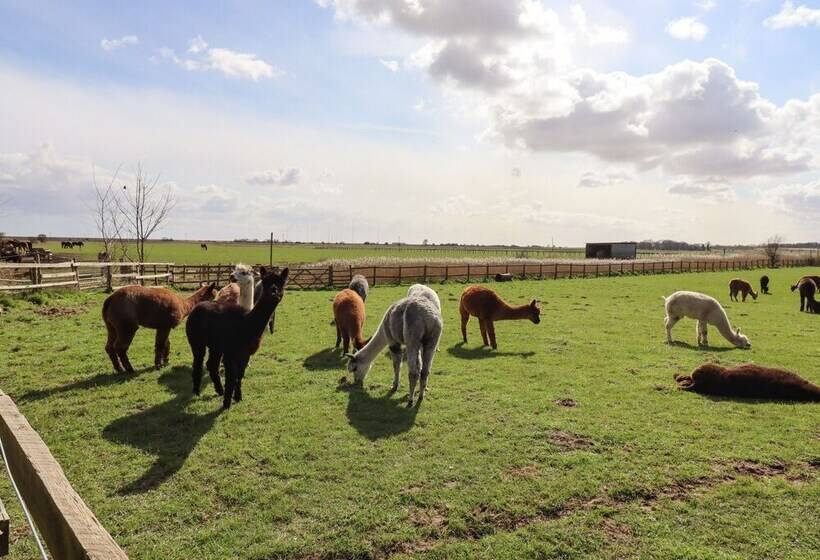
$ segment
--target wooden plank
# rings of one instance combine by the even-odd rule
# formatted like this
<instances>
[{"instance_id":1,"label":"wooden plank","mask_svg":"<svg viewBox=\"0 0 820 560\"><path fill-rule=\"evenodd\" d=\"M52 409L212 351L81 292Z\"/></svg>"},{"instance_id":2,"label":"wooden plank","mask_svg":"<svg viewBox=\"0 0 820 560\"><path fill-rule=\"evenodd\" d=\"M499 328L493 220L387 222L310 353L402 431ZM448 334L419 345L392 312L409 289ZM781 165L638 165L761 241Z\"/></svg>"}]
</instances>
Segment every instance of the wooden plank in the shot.
<instances>
[{"instance_id":1,"label":"wooden plank","mask_svg":"<svg viewBox=\"0 0 820 560\"><path fill-rule=\"evenodd\" d=\"M9 554L10 536L10 520L3 503L0 500L0 556L5 556Z\"/></svg>"},{"instance_id":2,"label":"wooden plank","mask_svg":"<svg viewBox=\"0 0 820 560\"><path fill-rule=\"evenodd\" d=\"M0 391L0 433L9 463L9 467L31 515L53 558L61 560L80 560L127 559L127 555L116 543L69 483L61 468L41 438L20 412L10 397Z\"/></svg>"},{"instance_id":3,"label":"wooden plank","mask_svg":"<svg viewBox=\"0 0 820 560\"><path fill-rule=\"evenodd\" d=\"M66 282L46 283L23 285L25 286L0 286L0 291L11 291L18 290L37 289L54 287L67 286L76 286L76 281L68 281Z\"/></svg>"},{"instance_id":4,"label":"wooden plank","mask_svg":"<svg viewBox=\"0 0 820 560\"><path fill-rule=\"evenodd\" d=\"M71 262L65 262L63 263L0 263L0 268L40 269L51 268L71 268ZM98 268L127 265L134 266L141 264L145 266L166 266L175 264L173 263L142 263L120 262L98 262L88 261L86 262L76 262L75 265L79 267Z\"/></svg>"}]
</instances>

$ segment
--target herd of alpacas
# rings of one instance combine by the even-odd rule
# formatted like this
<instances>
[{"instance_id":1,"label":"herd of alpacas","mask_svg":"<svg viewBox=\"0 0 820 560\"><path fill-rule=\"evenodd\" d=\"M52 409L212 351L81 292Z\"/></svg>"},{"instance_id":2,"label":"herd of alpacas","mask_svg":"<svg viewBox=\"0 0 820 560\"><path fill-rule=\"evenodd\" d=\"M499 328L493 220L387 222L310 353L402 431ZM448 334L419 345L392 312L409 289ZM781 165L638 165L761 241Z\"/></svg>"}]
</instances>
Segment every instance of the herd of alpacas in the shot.
<instances>
[{"instance_id":1,"label":"herd of alpacas","mask_svg":"<svg viewBox=\"0 0 820 560\"><path fill-rule=\"evenodd\" d=\"M289 274L287 267L278 272L260 266L258 282L251 267L239 263L232 274L230 283L218 291L215 283L203 285L186 299L164 287L125 286L115 291L103 302L102 315L109 335L105 348L116 372L134 372L126 353L139 326L156 330L154 366L159 369L169 363L169 333L187 317L185 330L193 356L192 381L194 394L200 394L204 363L217 394L223 396L223 410L242 400L242 381L251 357L258 351L266 329L273 333L276 308L282 301ZM409 387L406 406L421 405L444 326L440 298L432 288L418 283L410 287L406 296L389 306L373 336L365 340L363 330L369 285L365 276L355 275L348 286L337 294L332 303L337 349L341 346L355 384L362 384L374 361L385 348L389 351L394 373L391 394L398 390L402 362L407 361ZM679 388L707 394L820 402L820 388L792 372L750 364L732 368L707 363L695 369L690 375L674 377ZM739 349L752 347L749 338L731 326L727 313L716 299L699 292L679 291L664 298L667 341L673 344L672 329L684 317L696 320L698 345L708 346L708 326L713 326L723 337ZM474 284L464 289L459 302L462 340L467 343L467 322L476 316L484 345L497 349L494 321L527 320L539 324L541 310L535 299L524 305L510 305L490 288ZM803 276L790 289L800 294L800 311L820 314L820 304L815 300L820 276ZM737 278L729 283L730 300L745 302L748 295L757 300L758 294L747 281ZM769 294L769 277L760 277L760 293ZM225 369L224 388L219 376L220 365Z\"/></svg>"}]
</instances>

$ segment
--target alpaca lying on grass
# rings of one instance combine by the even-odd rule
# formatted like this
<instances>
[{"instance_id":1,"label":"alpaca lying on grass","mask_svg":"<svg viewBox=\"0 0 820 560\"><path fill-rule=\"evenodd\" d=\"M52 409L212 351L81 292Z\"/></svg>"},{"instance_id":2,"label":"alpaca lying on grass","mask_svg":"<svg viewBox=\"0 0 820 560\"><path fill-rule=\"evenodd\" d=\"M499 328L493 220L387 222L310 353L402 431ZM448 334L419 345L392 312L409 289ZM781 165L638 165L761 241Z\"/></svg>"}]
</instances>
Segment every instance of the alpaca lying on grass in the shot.
<instances>
[{"instance_id":1,"label":"alpaca lying on grass","mask_svg":"<svg viewBox=\"0 0 820 560\"><path fill-rule=\"evenodd\" d=\"M739 293L742 294L742 301L745 302L748 295L751 294L754 301L758 298L758 293L754 291L750 283L740 278L735 278L729 282L729 290L730 300L738 301L737 297Z\"/></svg>"},{"instance_id":2,"label":"alpaca lying on grass","mask_svg":"<svg viewBox=\"0 0 820 560\"><path fill-rule=\"evenodd\" d=\"M816 282L809 277L803 277L798 283L797 287L799 291L800 301L800 311L805 311L809 313L820 313L820 304L815 300L815 296L818 287Z\"/></svg>"},{"instance_id":3,"label":"alpaca lying on grass","mask_svg":"<svg viewBox=\"0 0 820 560\"><path fill-rule=\"evenodd\" d=\"M717 328L721 335L737 347L742 348L747 348L751 346L749 339L741 333L739 328L733 333L728 317L720 304L716 299L701 293L686 291L678 291L668 297L664 298L666 314L665 321L668 342L672 344L671 330L678 321L684 317L691 318L697 320L697 326L698 344L702 346L708 346L707 333L707 325L711 324Z\"/></svg>"},{"instance_id":4,"label":"alpaca lying on grass","mask_svg":"<svg viewBox=\"0 0 820 560\"><path fill-rule=\"evenodd\" d=\"M714 364L706 364L698 367L688 376L678 375L675 379L680 389L689 390L704 394L741 397L820 402L820 387L789 371L750 364L733 367L725 367Z\"/></svg>"},{"instance_id":5,"label":"alpaca lying on grass","mask_svg":"<svg viewBox=\"0 0 820 560\"><path fill-rule=\"evenodd\" d=\"M336 349L343 343L343 353L348 354L352 340L355 351L366 345L361 331L365 320L365 304L358 292L346 287L335 296L333 303L333 311L336 330Z\"/></svg>"},{"instance_id":6,"label":"alpaca lying on grass","mask_svg":"<svg viewBox=\"0 0 820 560\"><path fill-rule=\"evenodd\" d=\"M230 303L238 305L247 311L251 310L255 302L254 294L255 282L252 267L242 264L237 264L234 270L231 274L231 283L220 290L217 295L215 301L221 303Z\"/></svg>"},{"instance_id":7,"label":"alpaca lying on grass","mask_svg":"<svg viewBox=\"0 0 820 560\"><path fill-rule=\"evenodd\" d=\"M391 392L398 390L402 356L402 344L406 347L408 367L409 389L407 406L412 407L417 380L419 384L419 393L417 404L420 405L423 400L436 349L443 329L443 322L440 310L428 297L413 296L401 299L388 308L377 331L366 345L354 354L349 356L348 371L352 373L356 383L361 384L369 371L373 362L385 347L389 347L394 369L394 376Z\"/></svg>"},{"instance_id":8,"label":"alpaca lying on grass","mask_svg":"<svg viewBox=\"0 0 820 560\"><path fill-rule=\"evenodd\" d=\"M516 306L512 306L506 302L494 291L482 286L474 285L468 287L463 291L460 301L459 309L461 317L461 329L464 343L467 343L467 324L471 315L478 318L484 346L491 345L492 349L497 349L496 339L494 327L494 321L528 319L537 325L540 321L540 308L534 299L528 304Z\"/></svg>"},{"instance_id":9,"label":"alpaca lying on grass","mask_svg":"<svg viewBox=\"0 0 820 560\"><path fill-rule=\"evenodd\" d=\"M215 283L200 288L186 299L166 288L148 288L137 285L125 286L115 291L105 299L102 309L102 316L108 332L107 342L105 348L114 367L117 372L134 372L133 368L126 354L139 326L156 329L154 366L158 370L169 361L170 346L169 339L170 330L178 326L198 303L214 299L216 291Z\"/></svg>"}]
</instances>

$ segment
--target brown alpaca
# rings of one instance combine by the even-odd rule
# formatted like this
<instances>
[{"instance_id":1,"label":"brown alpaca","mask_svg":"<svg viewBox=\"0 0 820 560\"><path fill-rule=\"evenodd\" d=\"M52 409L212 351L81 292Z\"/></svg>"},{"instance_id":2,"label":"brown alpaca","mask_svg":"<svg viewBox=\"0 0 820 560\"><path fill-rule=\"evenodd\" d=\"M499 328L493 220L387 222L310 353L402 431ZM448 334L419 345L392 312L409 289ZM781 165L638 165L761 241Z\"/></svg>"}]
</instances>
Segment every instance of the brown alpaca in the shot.
<instances>
[{"instance_id":1,"label":"brown alpaca","mask_svg":"<svg viewBox=\"0 0 820 560\"><path fill-rule=\"evenodd\" d=\"M750 283L742 279L736 278L729 282L730 299L734 301L738 301L737 297L738 293L742 293L742 301L745 302L748 295L750 294L755 301L757 299L758 293L754 291Z\"/></svg>"},{"instance_id":2,"label":"brown alpaca","mask_svg":"<svg viewBox=\"0 0 820 560\"><path fill-rule=\"evenodd\" d=\"M355 350L361 349L365 344L362 334L362 329L365 319L365 305L360 295L354 290L348 288L340 291L333 300L333 310L337 336L335 348L339 348L343 339L343 353L348 354L351 339Z\"/></svg>"},{"instance_id":3,"label":"brown alpaca","mask_svg":"<svg viewBox=\"0 0 820 560\"><path fill-rule=\"evenodd\" d=\"M754 398L763 398L783 400L810 401L820 402L820 387L787 370L770 368L753 364L747 364L735 367L725 367L714 364L706 364L698 367L688 376L674 376L679 388L705 394Z\"/></svg>"},{"instance_id":4,"label":"brown alpaca","mask_svg":"<svg viewBox=\"0 0 820 560\"><path fill-rule=\"evenodd\" d=\"M170 344L168 339L171 329L176 328L198 303L213 299L215 295L215 283L198 288L187 300L167 288L147 288L138 285L124 286L107 297L103 304L102 314L108 333L107 343L105 348L117 372L134 372L133 368L126 354L139 326L156 329L154 366L158 369L169 362Z\"/></svg>"},{"instance_id":5,"label":"brown alpaca","mask_svg":"<svg viewBox=\"0 0 820 560\"><path fill-rule=\"evenodd\" d=\"M801 282L808 279L813 281L816 285L820 286L820 276L814 276L808 275L806 276L802 276L794 286L793 284L790 288L792 292L793 292L799 288Z\"/></svg>"},{"instance_id":6,"label":"brown alpaca","mask_svg":"<svg viewBox=\"0 0 820 560\"><path fill-rule=\"evenodd\" d=\"M471 315L478 318L484 346L491 345L493 349L497 349L496 339L494 327L494 321L528 319L537 325L540 321L540 308L534 299L528 304L517 306L512 306L503 300L497 293L490 289L482 286L473 285L466 288L462 294L459 307L461 318L461 328L464 342L467 343L467 324Z\"/></svg>"},{"instance_id":7,"label":"brown alpaca","mask_svg":"<svg viewBox=\"0 0 820 560\"><path fill-rule=\"evenodd\" d=\"M809 277L804 277L799 281L798 286L800 298L800 312L804 311L811 313L820 313L820 304L815 299L815 295L817 291L817 283Z\"/></svg>"}]
</instances>

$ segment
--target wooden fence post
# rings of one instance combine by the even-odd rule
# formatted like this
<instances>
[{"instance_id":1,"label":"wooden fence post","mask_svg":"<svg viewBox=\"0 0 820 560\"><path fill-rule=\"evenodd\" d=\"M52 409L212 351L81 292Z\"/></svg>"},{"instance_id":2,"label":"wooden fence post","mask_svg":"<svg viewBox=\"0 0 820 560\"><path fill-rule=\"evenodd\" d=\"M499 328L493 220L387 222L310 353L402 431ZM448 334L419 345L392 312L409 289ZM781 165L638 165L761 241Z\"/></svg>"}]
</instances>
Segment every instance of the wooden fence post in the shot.
<instances>
[{"instance_id":1,"label":"wooden fence post","mask_svg":"<svg viewBox=\"0 0 820 560\"><path fill-rule=\"evenodd\" d=\"M113 290L113 265L109 264L105 266L105 274L106 292L111 293Z\"/></svg>"},{"instance_id":2,"label":"wooden fence post","mask_svg":"<svg viewBox=\"0 0 820 560\"><path fill-rule=\"evenodd\" d=\"M71 266L72 271L74 275L74 279L76 284L76 288L78 292L81 288L80 284L79 269L74 260L75 259L72 259Z\"/></svg>"},{"instance_id":3,"label":"wooden fence post","mask_svg":"<svg viewBox=\"0 0 820 560\"><path fill-rule=\"evenodd\" d=\"M334 284L333 271L333 267L331 263L329 266L328 264L328 286L329 288L333 288Z\"/></svg>"},{"instance_id":4,"label":"wooden fence post","mask_svg":"<svg viewBox=\"0 0 820 560\"><path fill-rule=\"evenodd\" d=\"M374 287L376 284L376 268L377 267L373 266L373 271L372 273L373 281L372 283Z\"/></svg>"}]
</instances>

